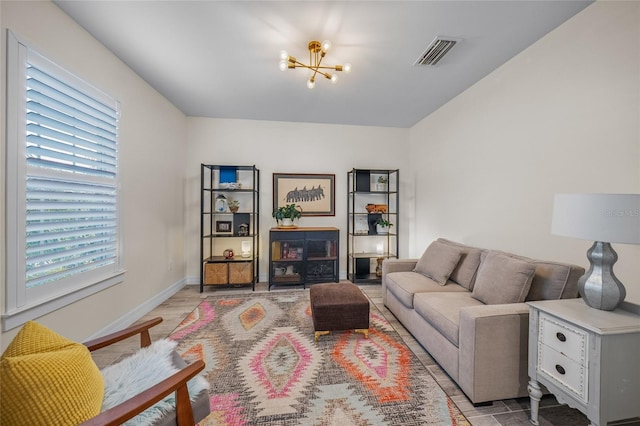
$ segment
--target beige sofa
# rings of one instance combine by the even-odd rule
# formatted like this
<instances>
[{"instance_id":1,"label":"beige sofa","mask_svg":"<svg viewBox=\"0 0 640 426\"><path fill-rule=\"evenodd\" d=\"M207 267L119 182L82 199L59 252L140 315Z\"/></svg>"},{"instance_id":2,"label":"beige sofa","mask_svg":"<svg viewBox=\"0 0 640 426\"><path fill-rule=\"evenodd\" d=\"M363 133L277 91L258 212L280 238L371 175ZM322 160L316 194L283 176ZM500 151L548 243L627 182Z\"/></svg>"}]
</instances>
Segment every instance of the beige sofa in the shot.
<instances>
[{"instance_id":1,"label":"beige sofa","mask_svg":"<svg viewBox=\"0 0 640 426\"><path fill-rule=\"evenodd\" d=\"M579 266L536 260L503 252L476 248L439 238L431 244L420 259L386 259L382 267L382 294L384 304L424 347L459 386L474 404L510 398L527 396L528 307L524 301L578 297L577 280L585 271Z\"/></svg>"}]
</instances>

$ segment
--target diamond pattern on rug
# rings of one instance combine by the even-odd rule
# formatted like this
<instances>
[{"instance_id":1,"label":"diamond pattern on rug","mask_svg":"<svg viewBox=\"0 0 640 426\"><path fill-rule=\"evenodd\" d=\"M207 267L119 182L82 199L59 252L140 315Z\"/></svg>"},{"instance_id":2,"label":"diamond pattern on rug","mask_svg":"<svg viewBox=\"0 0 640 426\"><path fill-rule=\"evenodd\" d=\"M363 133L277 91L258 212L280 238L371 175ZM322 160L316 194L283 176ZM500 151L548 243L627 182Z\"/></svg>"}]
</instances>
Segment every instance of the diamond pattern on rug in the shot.
<instances>
[{"instance_id":1,"label":"diamond pattern on rug","mask_svg":"<svg viewBox=\"0 0 640 426\"><path fill-rule=\"evenodd\" d=\"M411 362L411 352L405 345L376 330L371 330L368 339L353 336L351 332L343 334L331 354L338 364L350 375L365 385L378 399L380 403L405 401L410 398L406 379L408 375Z\"/></svg>"},{"instance_id":2,"label":"diamond pattern on rug","mask_svg":"<svg viewBox=\"0 0 640 426\"><path fill-rule=\"evenodd\" d=\"M182 321L174 331L170 337L174 340L179 340L192 333L204 327L216 318L215 310L207 301L203 302Z\"/></svg>"},{"instance_id":3,"label":"diamond pattern on rug","mask_svg":"<svg viewBox=\"0 0 640 426\"><path fill-rule=\"evenodd\" d=\"M374 312L370 312L370 323L372 328L377 328L384 331L392 331L394 330L390 323L381 315L378 314Z\"/></svg>"},{"instance_id":4,"label":"diamond pattern on rug","mask_svg":"<svg viewBox=\"0 0 640 426\"><path fill-rule=\"evenodd\" d=\"M289 290L228 296L209 296L178 327L170 337L179 342L178 350L187 360L202 357L207 365L203 375L209 382L212 413L201 422L200 426L303 426L312 425L361 426L365 425L414 426L429 424L446 425L470 425L419 361L404 344L402 339L374 305L370 306L370 339L350 331L332 333L315 342L308 290Z\"/></svg>"},{"instance_id":5,"label":"diamond pattern on rug","mask_svg":"<svg viewBox=\"0 0 640 426\"><path fill-rule=\"evenodd\" d=\"M179 354L187 363L191 363L197 360L201 360L205 361L205 367L203 371L205 374L212 369L218 364L217 354L214 346L212 346L207 340L201 339L203 340L197 340L188 346L184 345L179 349Z\"/></svg>"},{"instance_id":6,"label":"diamond pattern on rug","mask_svg":"<svg viewBox=\"0 0 640 426\"><path fill-rule=\"evenodd\" d=\"M383 418L377 410L373 406L369 405L363 397L358 395L351 390L348 384L338 384L321 386L320 385L317 398L311 401L311 409L308 416L314 426L337 425L372 426L383 424L385 423Z\"/></svg>"},{"instance_id":7,"label":"diamond pattern on rug","mask_svg":"<svg viewBox=\"0 0 640 426\"><path fill-rule=\"evenodd\" d=\"M284 312L277 304L265 298L260 298L246 301L238 306L228 313L224 315L223 322L224 328L231 333L232 339L237 340L250 340L265 333Z\"/></svg>"},{"instance_id":8,"label":"diamond pattern on rug","mask_svg":"<svg viewBox=\"0 0 640 426\"><path fill-rule=\"evenodd\" d=\"M208 425L225 426L243 426L249 424L242 414L244 409L238 402L239 394L226 394L224 395L215 395L210 398L211 414L207 417L206 422L202 422L200 426Z\"/></svg>"},{"instance_id":9,"label":"diamond pattern on rug","mask_svg":"<svg viewBox=\"0 0 640 426\"><path fill-rule=\"evenodd\" d=\"M296 412L297 398L301 397L306 386L317 373L321 358L320 352L314 347L311 339L292 327L277 328L271 332L262 340L245 356L239 360L240 371L249 387L256 397L261 417Z\"/></svg>"}]
</instances>

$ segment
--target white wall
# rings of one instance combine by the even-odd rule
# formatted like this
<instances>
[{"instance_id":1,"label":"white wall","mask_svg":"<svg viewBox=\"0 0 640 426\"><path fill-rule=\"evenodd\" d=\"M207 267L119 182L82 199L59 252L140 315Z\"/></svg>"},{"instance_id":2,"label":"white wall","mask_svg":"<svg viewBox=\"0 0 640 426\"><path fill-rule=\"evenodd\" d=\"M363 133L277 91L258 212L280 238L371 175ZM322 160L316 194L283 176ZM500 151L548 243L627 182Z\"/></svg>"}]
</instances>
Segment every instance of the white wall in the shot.
<instances>
[{"instance_id":1,"label":"white wall","mask_svg":"<svg viewBox=\"0 0 640 426\"><path fill-rule=\"evenodd\" d=\"M46 56L119 100L122 107L122 119L120 123L120 166L124 222L125 282L81 301L42 317L38 321L72 339L82 340L115 322L122 321L125 314L131 314L123 320L130 322L138 307L160 294L183 284L186 271L183 234L184 226L184 184L186 117L58 8L48 1L26 2L1 1L0 8L2 31L2 71L6 66L6 28L10 29ZM4 294L5 287L4 251L0 257L0 283ZM4 349L19 328L2 334L1 345ZM2 251L5 244L5 202L0 210L2 229ZM5 153L5 135L3 130L0 157L4 171ZM4 172L0 186L0 199L5 200ZM5 128L4 100L1 107L2 128ZM1 99L5 99L3 82Z\"/></svg>"},{"instance_id":2,"label":"white wall","mask_svg":"<svg viewBox=\"0 0 640 426\"><path fill-rule=\"evenodd\" d=\"M640 2L596 2L412 128L410 134L410 157L416 183L415 236L411 244L411 255L419 255L430 241L440 236L484 247L501 249L539 258L571 262L587 267L586 251L591 242L550 235L550 224L554 193L580 192L640 193ZM613 244L619 255L615 273L627 287L627 301L640 303L640 246Z\"/></svg>"},{"instance_id":3,"label":"white wall","mask_svg":"<svg viewBox=\"0 0 640 426\"><path fill-rule=\"evenodd\" d=\"M300 226L332 226L340 229L341 248L340 271L342 277L346 275L347 172L354 168L401 169L401 203L411 190L406 184L402 174L407 164L409 129L260 121L199 118L188 118L188 126L186 236L187 274L189 283L199 283L200 185L200 164L256 165L261 174L260 212L261 250L260 269L261 281L265 281L268 273L268 229L276 225L272 215L272 173L310 173L335 174L335 217L302 217ZM408 230L406 226L401 229L400 254L405 256L408 246ZM400 218L405 224L409 217L405 214Z\"/></svg>"}]
</instances>

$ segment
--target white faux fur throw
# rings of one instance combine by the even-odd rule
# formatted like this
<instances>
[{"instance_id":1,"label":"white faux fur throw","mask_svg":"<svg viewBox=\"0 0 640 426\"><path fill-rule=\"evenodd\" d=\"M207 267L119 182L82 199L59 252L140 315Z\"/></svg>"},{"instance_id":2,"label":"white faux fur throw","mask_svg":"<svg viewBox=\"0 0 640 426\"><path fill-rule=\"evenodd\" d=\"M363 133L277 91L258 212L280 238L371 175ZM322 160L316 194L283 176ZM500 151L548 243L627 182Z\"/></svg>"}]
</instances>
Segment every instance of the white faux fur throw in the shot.
<instances>
[{"instance_id":1,"label":"white faux fur throw","mask_svg":"<svg viewBox=\"0 0 640 426\"><path fill-rule=\"evenodd\" d=\"M133 355L116 364L107 367L102 370L105 386L105 392L102 407L102 412L129 399L165 379L179 370L172 364L172 354L178 343L167 339L155 341L148 347L141 349ZM159 419L167 412L174 410L175 404L175 393L172 394L124 424L127 425L150 425ZM209 387L207 381L199 375L188 381L188 387L191 400L194 401L198 394Z\"/></svg>"}]
</instances>

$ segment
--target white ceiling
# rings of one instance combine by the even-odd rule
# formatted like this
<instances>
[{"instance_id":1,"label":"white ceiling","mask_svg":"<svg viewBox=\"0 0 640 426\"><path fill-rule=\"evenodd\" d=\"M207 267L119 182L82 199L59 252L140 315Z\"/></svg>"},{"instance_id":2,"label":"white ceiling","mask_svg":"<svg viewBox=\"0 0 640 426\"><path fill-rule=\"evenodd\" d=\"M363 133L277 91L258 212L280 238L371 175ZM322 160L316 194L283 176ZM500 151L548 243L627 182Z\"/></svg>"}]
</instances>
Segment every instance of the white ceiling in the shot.
<instances>
[{"instance_id":1,"label":"white ceiling","mask_svg":"<svg viewBox=\"0 0 640 426\"><path fill-rule=\"evenodd\" d=\"M53 0L61 8L188 116L399 127L404 128L412 126L588 5L590 1L574 0L540 1L241 1L101 1ZM284 49L304 62L308 60L307 44L312 39L332 41L333 45L323 62L329 65L351 62L353 69L350 74L341 73L336 84L320 78L312 91L307 88L308 71L302 69L279 71L279 51ZM462 39L436 67L412 66L430 42L438 35Z\"/></svg>"}]
</instances>

